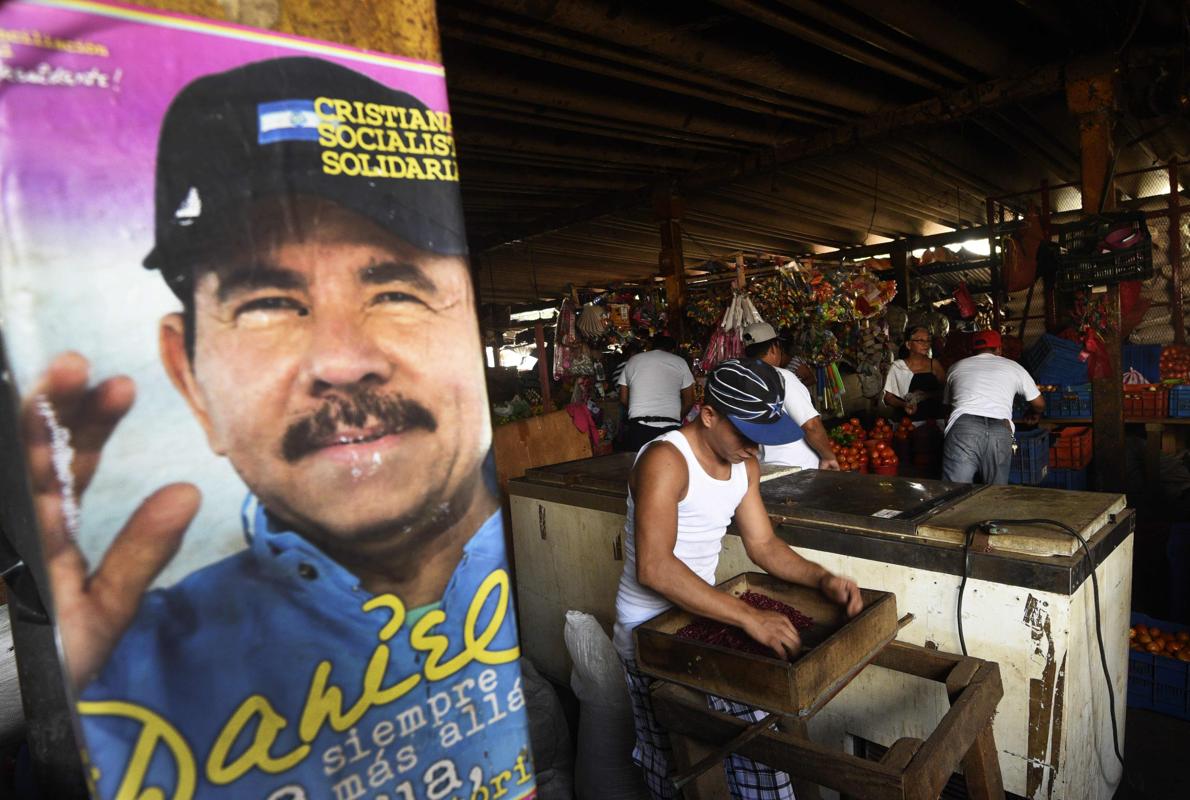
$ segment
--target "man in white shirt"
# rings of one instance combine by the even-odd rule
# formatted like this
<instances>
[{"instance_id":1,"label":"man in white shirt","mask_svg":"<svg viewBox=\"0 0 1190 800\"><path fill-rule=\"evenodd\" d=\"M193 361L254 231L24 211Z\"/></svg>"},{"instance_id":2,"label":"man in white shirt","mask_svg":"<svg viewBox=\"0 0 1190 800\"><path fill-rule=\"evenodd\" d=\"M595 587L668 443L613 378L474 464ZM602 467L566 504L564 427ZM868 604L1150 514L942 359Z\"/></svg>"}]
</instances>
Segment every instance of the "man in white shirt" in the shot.
<instances>
[{"instance_id":1,"label":"man in white shirt","mask_svg":"<svg viewBox=\"0 0 1190 800\"><path fill-rule=\"evenodd\" d=\"M635 452L661 434L679 428L683 419L693 404L693 375L686 361L673 353L677 343L672 337L663 334L654 337L652 350L638 354L629 359L618 380L620 400L628 409L628 418L618 442L618 449Z\"/></svg>"},{"instance_id":2,"label":"man in white shirt","mask_svg":"<svg viewBox=\"0 0 1190 800\"><path fill-rule=\"evenodd\" d=\"M742 336L745 346L745 356L757 358L774 367L783 382L785 393L784 412L802 428L803 438L792 443L762 447L761 463L812 469L836 470L840 469L819 414L814 407L807 389L794 373L780 366L784 356L780 340L770 323L759 322L746 327Z\"/></svg>"},{"instance_id":3,"label":"man in white shirt","mask_svg":"<svg viewBox=\"0 0 1190 800\"><path fill-rule=\"evenodd\" d=\"M1027 420L1037 420L1044 409L1045 402L1031 376L1020 364L1002 357L1000 333L990 330L974 333L973 346L975 354L954 364L947 375L945 401L953 407L946 426L943 459L943 480L972 483L978 473L986 484L1008 484L1013 442L1012 406L1016 395L1021 394L1032 408Z\"/></svg>"},{"instance_id":4,"label":"man in white shirt","mask_svg":"<svg viewBox=\"0 0 1190 800\"><path fill-rule=\"evenodd\" d=\"M801 436L798 426L784 413L782 384L770 366L752 359L730 359L719 364L707 378L705 398L698 416L677 431L669 432L640 452L630 474L624 535L624 566L617 592L614 644L624 663L637 739L632 758L643 770L651 800L673 800L679 795L672 782L670 740L653 713L650 691L652 680L637 670L633 629L674 605L697 615L740 628L779 658L794 657L801 649L801 638L792 623L779 612L759 610L713 587L724 536L733 520L749 560L783 581L815 588L852 618L862 610L864 600L856 583L800 556L775 535L760 492L759 467L755 458L760 445L789 442ZM726 783L734 800L795 800L789 775L732 753L724 761ZM767 713L721 697L707 696L709 707L754 723Z\"/></svg>"}]
</instances>

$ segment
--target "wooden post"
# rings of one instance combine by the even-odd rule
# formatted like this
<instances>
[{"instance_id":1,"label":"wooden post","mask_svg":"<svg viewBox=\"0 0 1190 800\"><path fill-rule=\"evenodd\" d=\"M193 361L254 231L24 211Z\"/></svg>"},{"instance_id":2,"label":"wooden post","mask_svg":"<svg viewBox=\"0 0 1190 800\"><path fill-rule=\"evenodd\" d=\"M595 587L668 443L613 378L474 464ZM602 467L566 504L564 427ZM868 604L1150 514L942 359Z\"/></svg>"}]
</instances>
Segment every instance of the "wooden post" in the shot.
<instances>
[{"instance_id":1,"label":"wooden post","mask_svg":"<svg viewBox=\"0 0 1190 800\"><path fill-rule=\"evenodd\" d=\"M1045 279L1039 276L1035 276L1035 281L1026 304L1025 317L1022 321L1021 337L1024 341L1025 329L1029 323L1028 314L1032 299L1032 292L1037 280L1042 280L1043 326L1043 332L1052 331L1056 326L1056 313L1053 281ZM1042 179L1040 197L1040 218L1043 234L1043 241L1046 245L1051 242L1052 228L1052 195L1048 179ZM1037 270L1040 274L1040 263Z\"/></svg>"},{"instance_id":2,"label":"wooden post","mask_svg":"<svg viewBox=\"0 0 1190 800\"><path fill-rule=\"evenodd\" d=\"M908 244L904 239L893 242L890 254L890 261L897 285L897 294L894 300L897 304L907 310L910 305L911 280L908 264Z\"/></svg>"},{"instance_id":3,"label":"wooden post","mask_svg":"<svg viewBox=\"0 0 1190 800\"><path fill-rule=\"evenodd\" d=\"M995 201L988 197L985 210L988 229L990 257L989 265L993 310L992 314L993 326L999 317L999 298L1003 291L1001 272L1001 261L1002 257L999 244L999 229L997 225Z\"/></svg>"},{"instance_id":4,"label":"wooden post","mask_svg":"<svg viewBox=\"0 0 1190 800\"><path fill-rule=\"evenodd\" d=\"M1082 208L1084 216L1115 208L1114 185L1109 180L1113 162L1112 128L1116 102L1115 74L1112 69L1099 65L1089 69L1072 67L1067 77L1066 95L1069 110L1078 116L1080 133ZM1103 298L1109 330L1104 336L1104 345L1109 362L1109 376L1092 380L1093 426L1093 448L1101 456L1095 460L1096 488L1101 491L1123 491L1125 459L1109 456L1125 452L1121 366L1120 303L1118 286L1113 286L1095 296Z\"/></svg>"},{"instance_id":5,"label":"wooden post","mask_svg":"<svg viewBox=\"0 0 1190 800\"><path fill-rule=\"evenodd\" d=\"M553 410L551 392L552 369L548 358L545 344L543 323L539 320L535 325L535 343L537 348L538 358L537 365L541 390L543 412L547 413Z\"/></svg>"},{"instance_id":6,"label":"wooden post","mask_svg":"<svg viewBox=\"0 0 1190 800\"><path fill-rule=\"evenodd\" d=\"M682 220L684 209L681 197L671 191L659 191L654 196L654 210L659 221L662 246L659 255L659 274L665 278L665 287L668 304L669 333L680 342L684 339L686 306L686 278L682 239Z\"/></svg>"},{"instance_id":7,"label":"wooden post","mask_svg":"<svg viewBox=\"0 0 1190 800\"><path fill-rule=\"evenodd\" d=\"M729 796L725 771L722 765L708 770L685 786L682 792L682 800L715 800ZM674 762L670 767L677 772L686 770L711 754L716 748L691 737L680 735L671 735L670 740Z\"/></svg>"},{"instance_id":8,"label":"wooden post","mask_svg":"<svg viewBox=\"0 0 1190 800\"><path fill-rule=\"evenodd\" d=\"M1052 214L1051 203L1051 192L1048 179L1042 178L1040 185L1040 210L1039 212L1043 235L1048 238L1050 234L1050 219Z\"/></svg>"},{"instance_id":9,"label":"wooden post","mask_svg":"<svg viewBox=\"0 0 1190 800\"><path fill-rule=\"evenodd\" d=\"M1181 272L1182 264L1182 247L1180 225L1180 197L1178 189L1178 163L1175 157L1169 164L1169 183L1168 260L1171 270L1169 289L1169 295L1175 341L1179 345L1185 344L1185 327Z\"/></svg>"}]
</instances>

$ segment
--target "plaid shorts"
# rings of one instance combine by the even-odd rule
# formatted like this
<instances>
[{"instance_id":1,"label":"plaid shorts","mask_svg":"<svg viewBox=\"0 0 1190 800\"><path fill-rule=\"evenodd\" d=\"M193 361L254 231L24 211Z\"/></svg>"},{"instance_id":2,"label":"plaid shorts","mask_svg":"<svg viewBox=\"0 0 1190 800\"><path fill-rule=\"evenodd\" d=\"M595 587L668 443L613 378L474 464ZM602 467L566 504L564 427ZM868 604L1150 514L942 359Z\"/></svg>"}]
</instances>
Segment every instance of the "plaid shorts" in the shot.
<instances>
[{"instance_id":1,"label":"plaid shorts","mask_svg":"<svg viewBox=\"0 0 1190 800\"><path fill-rule=\"evenodd\" d=\"M654 800L676 800L677 796L670 777L671 748L667 734L655 720L648 689L654 680L638 672L634 664L622 659L633 710L636 738L633 759L643 770L647 787ZM734 754L723 760L728 786L734 800L796 800L789 777L786 773ZM730 714L745 721L754 722L763 718L765 712L746 705L708 694L707 703L711 709Z\"/></svg>"}]
</instances>

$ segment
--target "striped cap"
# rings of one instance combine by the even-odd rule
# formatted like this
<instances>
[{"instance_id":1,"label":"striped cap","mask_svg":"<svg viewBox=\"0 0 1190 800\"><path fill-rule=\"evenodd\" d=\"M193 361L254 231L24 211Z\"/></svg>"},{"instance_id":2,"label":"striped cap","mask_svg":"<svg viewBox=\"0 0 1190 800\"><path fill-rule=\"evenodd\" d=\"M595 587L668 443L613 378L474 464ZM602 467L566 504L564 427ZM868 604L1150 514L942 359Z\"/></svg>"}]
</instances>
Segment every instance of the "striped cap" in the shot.
<instances>
[{"instance_id":1,"label":"striped cap","mask_svg":"<svg viewBox=\"0 0 1190 800\"><path fill-rule=\"evenodd\" d=\"M801 428L784 412L785 386L781 376L772 366L758 359L730 359L720 363L708 376L705 393L708 401L716 410L728 417L739 432L754 442L764 445L777 445L795 442L804 437Z\"/></svg>"}]
</instances>

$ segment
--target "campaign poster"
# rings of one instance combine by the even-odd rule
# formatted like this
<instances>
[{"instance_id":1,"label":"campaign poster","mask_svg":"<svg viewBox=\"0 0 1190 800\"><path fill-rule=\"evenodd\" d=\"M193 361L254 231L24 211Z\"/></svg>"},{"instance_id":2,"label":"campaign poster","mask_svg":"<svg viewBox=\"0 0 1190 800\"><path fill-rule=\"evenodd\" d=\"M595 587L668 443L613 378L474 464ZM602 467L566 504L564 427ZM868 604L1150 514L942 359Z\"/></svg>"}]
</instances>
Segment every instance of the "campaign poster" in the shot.
<instances>
[{"instance_id":1,"label":"campaign poster","mask_svg":"<svg viewBox=\"0 0 1190 800\"><path fill-rule=\"evenodd\" d=\"M21 440L87 777L95 797L317 799L526 798L535 793L509 576L489 456L491 435L480 342L459 197L455 146L441 65L112 3L27 0L0 4L0 320L20 401Z\"/></svg>"}]
</instances>

